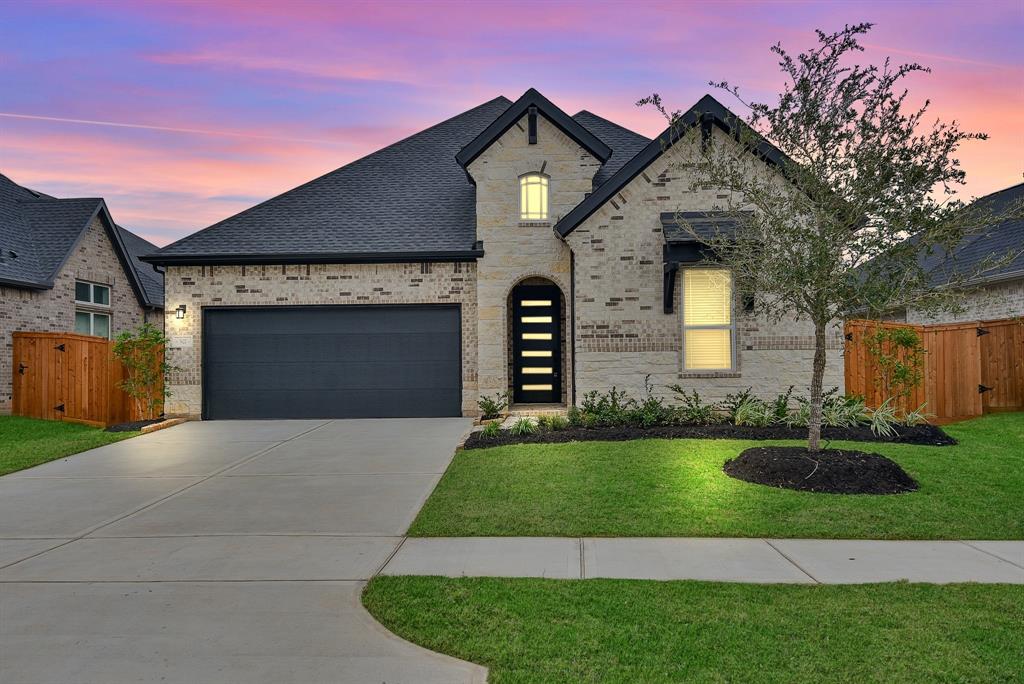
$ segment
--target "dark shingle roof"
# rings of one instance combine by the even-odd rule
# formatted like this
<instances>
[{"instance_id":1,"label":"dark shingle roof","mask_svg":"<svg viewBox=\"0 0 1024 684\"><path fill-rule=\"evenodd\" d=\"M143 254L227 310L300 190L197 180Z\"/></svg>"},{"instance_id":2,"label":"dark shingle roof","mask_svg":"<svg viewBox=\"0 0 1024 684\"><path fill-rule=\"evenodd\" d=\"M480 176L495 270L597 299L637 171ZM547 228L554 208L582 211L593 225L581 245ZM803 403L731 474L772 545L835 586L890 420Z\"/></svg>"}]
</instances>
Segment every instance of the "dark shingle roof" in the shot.
<instances>
[{"instance_id":1,"label":"dark shingle roof","mask_svg":"<svg viewBox=\"0 0 1024 684\"><path fill-rule=\"evenodd\" d=\"M184 238L146 257L146 261L157 264L362 261L400 260L422 258L473 258L480 254L476 249L476 224L475 189L455 157L514 107L508 99L499 97ZM649 142L646 138L586 111L566 119L580 137L589 138L592 146L612 151L595 177L595 187L608 178Z\"/></svg>"},{"instance_id":2,"label":"dark shingle roof","mask_svg":"<svg viewBox=\"0 0 1024 684\"><path fill-rule=\"evenodd\" d=\"M116 226L125 247L126 254L130 257L144 292L151 305L158 308L164 308L164 280L163 273L157 270L153 265L139 260L143 255L152 253L157 250L156 246L121 226Z\"/></svg>"},{"instance_id":3,"label":"dark shingle roof","mask_svg":"<svg viewBox=\"0 0 1024 684\"><path fill-rule=\"evenodd\" d=\"M622 167L627 162L644 148L651 140L621 126L588 111L584 110L571 117L593 133L612 149L612 155L602 166L594 177L594 188L599 187Z\"/></svg>"},{"instance_id":4,"label":"dark shingle roof","mask_svg":"<svg viewBox=\"0 0 1024 684\"><path fill-rule=\"evenodd\" d=\"M156 250L156 246L119 227L115 233L104 202L99 198L58 199L20 186L5 176L0 175L0 282L19 287L46 289L52 287L54 279L96 215L102 217L115 250L129 270L127 275L142 306L163 307L163 278L152 266L138 261L138 255Z\"/></svg>"},{"instance_id":5,"label":"dark shingle roof","mask_svg":"<svg viewBox=\"0 0 1024 684\"><path fill-rule=\"evenodd\" d=\"M347 255L423 255L452 254L473 255L476 238L475 191L454 156L511 105L504 96L492 100L173 243L150 257L153 263L189 263L200 257L204 260L226 262L292 258L309 262Z\"/></svg>"},{"instance_id":6,"label":"dark shingle roof","mask_svg":"<svg viewBox=\"0 0 1024 684\"><path fill-rule=\"evenodd\" d=\"M1017 277L1024 278L1024 218L1014 218L1007 220L997 220L990 225L964 238L949 254L939 249L930 254L921 256L920 263L930 276L933 285L941 285L953 280L977 278L981 283ZM1017 208L1017 214L1024 205L1024 182L978 199L975 204L996 217ZM1011 254L1015 255L1013 259L983 272L989 263L1001 262Z\"/></svg>"}]
</instances>

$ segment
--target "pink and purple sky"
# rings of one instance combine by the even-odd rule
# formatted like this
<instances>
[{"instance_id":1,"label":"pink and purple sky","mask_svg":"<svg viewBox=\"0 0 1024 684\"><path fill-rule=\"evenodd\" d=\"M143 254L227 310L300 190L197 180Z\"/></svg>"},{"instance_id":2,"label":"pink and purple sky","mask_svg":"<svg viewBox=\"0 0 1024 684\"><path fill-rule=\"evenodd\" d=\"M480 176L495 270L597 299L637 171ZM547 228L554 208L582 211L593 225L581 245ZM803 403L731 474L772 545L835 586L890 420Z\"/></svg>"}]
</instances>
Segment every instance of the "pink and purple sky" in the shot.
<instances>
[{"instance_id":1,"label":"pink and purple sky","mask_svg":"<svg viewBox=\"0 0 1024 684\"><path fill-rule=\"evenodd\" d=\"M934 69L910 82L913 97L933 99L933 115L991 135L990 141L968 144L959 155L969 176L965 199L1021 182L1024 157L1024 0L901 2L392 2L15 2L0 2L0 170L18 182L57 196L104 196L118 222L163 245L498 95L514 99L532 85L571 114L584 108L653 137L665 127L657 113L632 103L657 90L673 108L686 108L706 92L709 79L736 82L752 99L765 100L778 90L782 80L768 48L778 40L793 52L812 46L814 29L837 30L845 23L875 22L862 62L917 61ZM741 111L729 97L715 93L727 105Z\"/></svg>"}]
</instances>

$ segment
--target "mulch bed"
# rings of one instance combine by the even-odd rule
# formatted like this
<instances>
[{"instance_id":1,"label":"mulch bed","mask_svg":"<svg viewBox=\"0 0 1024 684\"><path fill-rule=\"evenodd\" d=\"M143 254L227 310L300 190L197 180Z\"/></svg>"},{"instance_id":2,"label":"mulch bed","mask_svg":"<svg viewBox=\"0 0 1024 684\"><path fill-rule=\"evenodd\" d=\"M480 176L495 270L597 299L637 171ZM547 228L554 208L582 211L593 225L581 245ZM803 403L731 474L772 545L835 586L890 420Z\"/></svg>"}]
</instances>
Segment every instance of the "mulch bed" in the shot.
<instances>
[{"instance_id":1,"label":"mulch bed","mask_svg":"<svg viewBox=\"0 0 1024 684\"><path fill-rule=\"evenodd\" d=\"M857 451L830 449L812 454L802 447L769 446L751 448L744 451L737 457L726 462L723 469L727 475L748 482L782 488L822 493L853 494L895 494L916 491L920 485L898 465L882 455Z\"/></svg>"},{"instance_id":2,"label":"mulch bed","mask_svg":"<svg viewBox=\"0 0 1024 684\"><path fill-rule=\"evenodd\" d=\"M162 422L163 418L158 418L156 419L144 420L115 424L110 426L105 429L108 432L118 432L137 431L146 426L157 423Z\"/></svg>"},{"instance_id":3,"label":"mulch bed","mask_svg":"<svg viewBox=\"0 0 1024 684\"><path fill-rule=\"evenodd\" d=\"M729 423L705 426L626 427L586 428L570 428L554 431L542 431L527 435L517 436L504 431L495 437L484 437L478 432L471 433L463 448L469 449L528 443L560 443L574 441L624 441L636 439L655 438L745 439L758 440L807 439L806 428L734 426ZM822 440L838 440L900 443L937 446L953 445L957 442L936 425L920 425L911 427L898 427L896 437L889 438L876 436L868 427L848 428L822 428Z\"/></svg>"}]
</instances>

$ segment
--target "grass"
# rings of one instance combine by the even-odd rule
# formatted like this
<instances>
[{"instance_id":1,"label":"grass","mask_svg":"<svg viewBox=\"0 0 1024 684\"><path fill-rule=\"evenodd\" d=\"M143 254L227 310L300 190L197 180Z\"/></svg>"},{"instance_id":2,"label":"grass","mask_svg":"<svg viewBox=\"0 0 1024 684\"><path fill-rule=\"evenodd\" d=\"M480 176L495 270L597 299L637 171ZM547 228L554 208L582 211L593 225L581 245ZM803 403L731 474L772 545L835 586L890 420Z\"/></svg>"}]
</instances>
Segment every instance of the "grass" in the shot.
<instances>
[{"instance_id":1,"label":"grass","mask_svg":"<svg viewBox=\"0 0 1024 684\"><path fill-rule=\"evenodd\" d=\"M890 584L833 586L749 585L728 583L413 577L377 577L367 587L362 598L367 609L391 631L422 646L489 667L491 684L534 682L902 682L1007 682L1024 680L1024 586Z\"/></svg>"},{"instance_id":2,"label":"grass","mask_svg":"<svg viewBox=\"0 0 1024 684\"><path fill-rule=\"evenodd\" d=\"M723 474L723 463L757 442L726 440L650 440L522 445L459 452L409 531L412 536L697 536L917 539L1024 539L1024 516L1020 511L1024 485L1024 413L990 415L946 428L961 444L949 447L839 442L832 445L880 453L897 462L922 485L916 493L882 496L818 494L773 488L739 481Z\"/></svg>"},{"instance_id":3,"label":"grass","mask_svg":"<svg viewBox=\"0 0 1024 684\"><path fill-rule=\"evenodd\" d=\"M68 422L52 421L12 416L0 416L0 476L90 449L136 436L140 432L126 432L112 433L96 428Z\"/></svg>"}]
</instances>

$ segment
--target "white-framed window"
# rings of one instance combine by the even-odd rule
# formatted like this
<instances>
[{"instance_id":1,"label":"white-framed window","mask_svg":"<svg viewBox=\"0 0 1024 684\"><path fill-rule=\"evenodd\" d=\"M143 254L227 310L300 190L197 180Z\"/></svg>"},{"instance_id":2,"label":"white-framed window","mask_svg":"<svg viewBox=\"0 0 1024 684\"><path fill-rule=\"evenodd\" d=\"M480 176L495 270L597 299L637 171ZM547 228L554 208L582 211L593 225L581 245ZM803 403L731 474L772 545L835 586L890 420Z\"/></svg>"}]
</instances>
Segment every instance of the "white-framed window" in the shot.
<instances>
[{"instance_id":1,"label":"white-framed window","mask_svg":"<svg viewBox=\"0 0 1024 684\"><path fill-rule=\"evenodd\" d=\"M110 314L104 313L80 310L76 310L75 315L75 332L81 334L98 336L110 339Z\"/></svg>"},{"instance_id":2,"label":"white-framed window","mask_svg":"<svg viewBox=\"0 0 1024 684\"><path fill-rule=\"evenodd\" d=\"M520 177L520 219L525 221L548 220L548 193L549 181L548 177L542 174L527 174Z\"/></svg>"},{"instance_id":3,"label":"white-framed window","mask_svg":"<svg viewBox=\"0 0 1024 684\"><path fill-rule=\"evenodd\" d=\"M682 296L683 302L683 333L684 371L716 371L733 369L735 356L735 331L733 311L733 285L730 270L717 268L688 268L683 270Z\"/></svg>"},{"instance_id":4,"label":"white-framed window","mask_svg":"<svg viewBox=\"0 0 1024 684\"><path fill-rule=\"evenodd\" d=\"M82 281L76 281L75 288L75 301L81 303L103 306L110 306L110 290L109 286Z\"/></svg>"}]
</instances>

